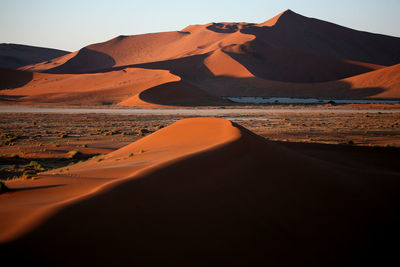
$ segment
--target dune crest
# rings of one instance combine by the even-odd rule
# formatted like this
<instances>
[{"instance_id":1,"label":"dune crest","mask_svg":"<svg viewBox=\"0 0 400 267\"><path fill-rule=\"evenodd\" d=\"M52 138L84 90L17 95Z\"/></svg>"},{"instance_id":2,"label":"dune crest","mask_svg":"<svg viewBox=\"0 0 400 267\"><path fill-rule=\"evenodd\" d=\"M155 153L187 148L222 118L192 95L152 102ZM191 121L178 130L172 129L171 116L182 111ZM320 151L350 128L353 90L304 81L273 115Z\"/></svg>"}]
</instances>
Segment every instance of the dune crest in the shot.
<instances>
[{"instance_id":1,"label":"dune crest","mask_svg":"<svg viewBox=\"0 0 400 267\"><path fill-rule=\"evenodd\" d=\"M43 83L34 79L27 85L27 77L31 74L20 75L21 81L15 81L16 75L2 83L20 86L0 92L0 103L52 104L137 106L142 107L223 105L228 102L223 97L248 96L303 97L316 98L324 97L335 98L398 98L398 92L396 79L390 68L400 63L400 38L359 31L332 23L300 15L290 10L286 10L273 18L259 24L240 22L214 22L202 25L191 25L180 31L162 32L128 36L119 36L104 42L89 45L77 51L58 58L19 68L23 70L61 75L78 75L73 79L69 79L68 86L72 88L71 92L62 91L65 97L61 97L60 88L65 88L58 79L66 81L65 76L48 76L49 83ZM147 86L143 86L138 74L129 81L116 79L115 72L139 68L154 71L170 73L170 77L148 82ZM79 74L85 79L91 79L88 74L96 75L98 81L104 81L104 86L92 87L90 82L79 83ZM391 74L380 76L375 74L367 75L380 69ZM390 79L385 82L382 77Z\"/></svg>"},{"instance_id":2,"label":"dune crest","mask_svg":"<svg viewBox=\"0 0 400 267\"><path fill-rule=\"evenodd\" d=\"M160 164L165 164L172 161L181 160L189 155L199 153L237 140L241 136L240 131L227 120L212 118L183 119L171 125L118 150L101 157L101 162L97 158L78 164L69 167L68 174L60 175L57 169L43 174L39 181L12 181L8 182L9 187L20 190L34 185L30 191L15 192L10 198L0 196L1 207L0 214L3 219L0 223L0 242L16 237L28 231L50 217L55 211L98 192L104 187L113 184L119 179L133 178L139 171L157 169ZM39 190L35 191L35 187L39 189L43 187L51 190ZM58 192L56 197L53 196L53 189ZM25 207L29 203L30 208Z\"/></svg>"},{"instance_id":3,"label":"dune crest","mask_svg":"<svg viewBox=\"0 0 400 267\"><path fill-rule=\"evenodd\" d=\"M280 17L287 16L292 16L299 15L289 9L287 9L287 10L264 22L259 24L257 24L257 26L264 27L264 26L269 27L275 26L277 22L282 18Z\"/></svg>"},{"instance_id":4,"label":"dune crest","mask_svg":"<svg viewBox=\"0 0 400 267\"><path fill-rule=\"evenodd\" d=\"M397 173L368 172L303 154L301 149L291 149L264 139L239 126L222 119L200 118L182 120L108 155L71 166L69 175L51 176L51 172L37 180L26 182L10 181L9 188L27 189L0 195L0 215L7 220L1 220L1 248L5 258L13 258L14 262L39 261L45 265L57 264L62 266L94 264L103 266L111 264L122 265L165 264L177 266L217 264L221 262L240 265L313 266L347 263L392 262L387 252L400 234L396 226L386 225L389 221L398 220L394 216L397 205L399 183ZM380 231L384 225L387 232Z\"/></svg>"}]
</instances>

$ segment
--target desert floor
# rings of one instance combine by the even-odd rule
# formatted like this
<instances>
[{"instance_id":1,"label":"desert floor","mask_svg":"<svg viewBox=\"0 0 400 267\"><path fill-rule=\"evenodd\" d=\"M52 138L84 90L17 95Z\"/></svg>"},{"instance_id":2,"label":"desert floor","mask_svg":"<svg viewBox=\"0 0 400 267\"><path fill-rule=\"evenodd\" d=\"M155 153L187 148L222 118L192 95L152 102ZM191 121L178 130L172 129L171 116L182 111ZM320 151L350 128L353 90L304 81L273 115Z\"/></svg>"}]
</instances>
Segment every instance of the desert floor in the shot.
<instances>
[{"instance_id":1,"label":"desert floor","mask_svg":"<svg viewBox=\"0 0 400 267\"><path fill-rule=\"evenodd\" d=\"M0 179L25 178L32 178L39 172L55 168L65 167L101 154L107 154L181 119L193 117L210 117L206 111L203 116L201 112L208 109L200 109L197 115L141 115L95 114L91 113L81 114L0 113ZM239 124L264 138L290 145L294 143L315 143L346 146L371 146L397 150L400 146L400 114L397 109L370 109L371 112L363 111L366 106L351 106L347 105L321 111L321 107L274 107L271 111L284 108L291 112L255 113L250 109L246 112L237 113L234 109L230 113L229 108L221 115L215 116L230 120Z\"/></svg>"}]
</instances>

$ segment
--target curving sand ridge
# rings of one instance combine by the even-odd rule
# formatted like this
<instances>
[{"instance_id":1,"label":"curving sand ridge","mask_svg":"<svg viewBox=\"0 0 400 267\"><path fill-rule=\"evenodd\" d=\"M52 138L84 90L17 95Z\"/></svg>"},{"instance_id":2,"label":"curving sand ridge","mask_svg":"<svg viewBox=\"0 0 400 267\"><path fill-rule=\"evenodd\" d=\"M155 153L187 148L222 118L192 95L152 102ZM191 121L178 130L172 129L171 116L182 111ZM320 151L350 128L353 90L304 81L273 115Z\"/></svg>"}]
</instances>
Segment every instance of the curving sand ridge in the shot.
<instances>
[{"instance_id":1,"label":"curving sand ridge","mask_svg":"<svg viewBox=\"0 0 400 267\"><path fill-rule=\"evenodd\" d=\"M39 72L43 71L60 66L67 62L69 60L76 56L78 54L78 50L59 57L46 61L34 64L26 65L19 68L17 69L19 70L32 71Z\"/></svg>"},{"instance_id":2,"label":"curving sand ridge","mask_svg":"<svg viewBox=\"0 0 400 267\"><path fill-rule=\"evenodd\" d=\"M26 104L42 103L59 105L64 104L97 105L105 105L116 104L138 94L147 89L169 82L180 81L179 77L165 70L155 70L136 68L127 68L121 70L104 73L88 74L55 74L35 73L6 70L0 70L0 77L5 75L4 85L0 84L0 88L8 88L0 91L0 99L7 103L14 103L14 101ZM10 76L15 76L15 79L10 79Z\"/></svg>"},{"instance_id":3,"label":"curving sand ridge","mask_svg":"<svg viewBox=\"0 0 400 267\"><path fill-rule=\"evenodd\" d=\"M215 76L221 76L241 78L254 77L254 75L249 72L245 67L233 59L227 54L221 50L218 50L214 52L204 60L204 64L211 73Z\"/></svg>"},{"instance_id":4,"label":"curving sand ridge","mask_svg":"<svg viewBox=\"0 0 400 267\"><path fill-rule=\"evenodd\" d=\"M110 154L99 160L94 159L71 167L69 175L53 176L49 173L35 181L9 182L10 187L27 189L0 195L1 233L3 243L0 247L5 259L12 258L14 263L33 260L47 265L77 266L90 265L172 265L176 266L233 265L314 266L362 263L385 263L396 260L393 245L399 234L396 227L387 222L395 220L393 211L397 209L399 181L397 173L369 169L366 164L366 171L304 155L300 149L295 150L267 141L243 128L222 119L203 118L183 120ZM21 223L22 215L27 219Z\"/></svg>"},{"instance_id":5,"label":"curving sand ridge","mask_svg":"<svg viewBox=\"0 0 400 267\"><path fill-rule=\"evenodd\" d=\"M74 165L69 167L67 175L59 175L58 169L44 174L38 181L9 181L8 186L17 190L8 197L0 195L1 208L0 213L2 218L7 218L0 222L0 241L16 237L29 229L39 221L47 217L47 213L52 213L56 209L62 208L66 203L70 204L80 198L97 191L103 186L114 182L119 179L131 178L139 171L155 168L160 164L176 160L189 155L231 142L240 137L240 131L227 120L211 118L207 119L188 119L179 121L168 127L160 130L155 133L105 156ZM25 208L28 203L30 208ZM26 193L22 190L26 188Z\"/></svg>"},{"instance_id":6,"label":"curving sand ridge","mask_svg":"<svg viewBox=\"0 0 400 267\"><path fill-rule=\"evenodd\" d=\"M400 64L388 67L366 73L335 81L316 83L296 83L282 82L263 79L257 77L253 78L231 79L224 77L219 78L213 81L204 82L200 85L202 89L212 92L217 95L244 96L284 97L312 97L346 99L389 98L400 98Z\"/></svg>"},{"instance_id":7,"label":"curving sand ridge","mask_svg":"<svg viewBox=\"0 0 400 267\"><path fill-rule=\"evenodd\" d=\"M4 70L0 70L0 74L5 80L0 82L0 89L13 89L0 91L0 103L83 105L109 105L146 107L223 105L228 102L221 97L232 96L253 96L345 98L355 99L374 98L399 98L398 81L395 70L400 58L400 38L358 31L320 20L303 16L290 10L286 11L261 24L225 22L189 26L180 31L166 32L127 36L120 36L104 42L90 45L59 58L33 65L26 66L20 69L58 74L54 76L35 76L36 74L19 74L21 81L16 80L17 75L4 75ZM30 75L39 78L30 80Z\"/></svg>"}]
</instances>

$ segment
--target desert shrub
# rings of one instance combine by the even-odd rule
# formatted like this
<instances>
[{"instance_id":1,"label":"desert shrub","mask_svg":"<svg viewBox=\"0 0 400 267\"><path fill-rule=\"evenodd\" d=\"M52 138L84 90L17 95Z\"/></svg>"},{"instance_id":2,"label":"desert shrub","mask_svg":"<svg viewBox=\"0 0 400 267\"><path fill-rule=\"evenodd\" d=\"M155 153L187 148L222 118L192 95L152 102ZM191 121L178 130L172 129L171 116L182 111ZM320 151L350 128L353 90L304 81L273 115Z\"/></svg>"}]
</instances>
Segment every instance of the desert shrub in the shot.
<instances>
[{"instance_id":1,"label":"desert shrub","mask_svg":"<svg viewBox=\"0 0 400 267\"><path fill-rule=\"evenodd\" d=\"M36 161L31 161L28 166L30 166L34 168L36 170L43 171L45 169L41 164Z\"/></svg>"},{"instance_id":2,"label":"desert shrub","mask_svg":"<svg viewBox=\"0 0 400 267\"><path fill-rule=\"evenodd\" d=\"M60 138L66 138L69 136L67 134L63 133L64 134L60 134L59 137Z\"/></svg>"},{"instance_id":3,"label":"desert shrub","mask_svg":"<svg viewBox=\"0 0 400 267\"><path fill-rule=\"evenodd\" d=\"M346 140L346 144L350 145L354 145L354 141L352 140Z\"/></svg>"},{"instance_id":4,"label":"desert shrub","mask_svg":"<svg viewBox=\"0 0 400 267\"><path fill-rule=\"evenodd\" d=\"M0 194L5 192L9 191L8 187L3 183L5 182L0 181Z\"/></svg>"},{"instance_id":5,"label":"desert shrub","mask_svg":"<svg viewBox=\"0 0 400 267\"><path fill-rule=\"evenodd\" d=\"M19 155L14 153L15 154L11 154L10 157L11 158L15 159L19 159L21 157Z\"/></svg>"},{"instance_id":6,"label":"desert shrub","mask_svg":"<svg viewBox=\"0 0 400 267\"><path fill-rule=\"evenodd\" d=\"M77 159L81 157L82 155L82 153L78 150L72 150L74 151L69 151L68 154L68 158L73 159Z\"/></svg>"},{"instance_id":7,"label":"desert shrub","mask_svg":"<svg viewBox=\"0 0 400 267\"><path fill-rule=\"evenodd\" d=\"M140 136L144 136L149 133L151 132L147 129L143 128L144 129L140 129L138 132L138 133Z\"/></svg>"}]
</instances>

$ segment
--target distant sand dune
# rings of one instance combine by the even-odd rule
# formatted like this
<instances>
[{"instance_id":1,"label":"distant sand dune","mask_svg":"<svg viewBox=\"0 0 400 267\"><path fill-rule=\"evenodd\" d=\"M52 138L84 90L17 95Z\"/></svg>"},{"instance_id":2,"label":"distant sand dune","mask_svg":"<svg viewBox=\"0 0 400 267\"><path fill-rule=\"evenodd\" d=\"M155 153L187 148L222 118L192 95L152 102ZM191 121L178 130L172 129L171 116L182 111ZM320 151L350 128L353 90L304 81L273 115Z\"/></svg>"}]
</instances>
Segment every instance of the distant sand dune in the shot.
<instances>
[{"instance_id":1,"label":"distant sand dune","mask_svg":"<svg viewBox=\"0 0 400 267\"><path fill-rule=\"evenodd\" d=\"M400 38L359 31L316 19L303 16L290 10L286 11L261 24L223 22L189 26L180 31L153 33L129 36L119 36L107 41L86 46L78 51L48 61L21 67L20 70L48 73L67 76L37 76L44 78L31 81L27 84L29 74L18 74L22 81L16 81L16 74L9 78L5 74L0 73L6 80L3 84L13 84L13 90L0 91L0 103L11 103L67 105L108 105L153 107L160 106L172 106L221 105L228 103L220 97L232 96L322 97L327 98L399 98L399 79L397 71L400 60ZM125 70L138 68L154 70L148 72L141 70L148 82L144 87L140 74L122 77L118 73ZM165 73L169 78L158 78L159 73ZM47 78L46 83L40 81Z\"/></svg>"}]
</instances>

